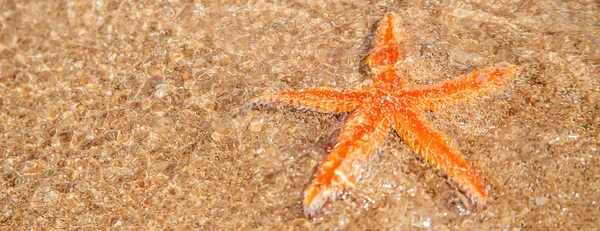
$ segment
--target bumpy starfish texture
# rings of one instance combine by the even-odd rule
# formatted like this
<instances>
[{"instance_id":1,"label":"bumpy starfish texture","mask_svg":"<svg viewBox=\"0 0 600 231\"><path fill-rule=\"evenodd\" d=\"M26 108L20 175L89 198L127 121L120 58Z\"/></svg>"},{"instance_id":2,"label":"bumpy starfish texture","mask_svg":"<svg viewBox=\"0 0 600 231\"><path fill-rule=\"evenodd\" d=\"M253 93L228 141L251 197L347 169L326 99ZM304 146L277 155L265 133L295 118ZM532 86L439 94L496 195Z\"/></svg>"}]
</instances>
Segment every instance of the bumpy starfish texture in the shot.
<instances>
[{"instance_id":1,"label":"bumpy starfish texture","mask_svg":"<svg viewBox=\"0 0 600 231\"><path fill-rule=\"evenodd\" d=\"M504 62L446 81L430 85L408 88L404 86L403 78L398 67L406 58L400 51L403 43L394 26L398 20L393 13L387 13L379 23L374 42L374 46L367 60L373 80L372 84L339 91L325 88L319 88L262 95L256 100L260 103L277 103L303 107L322 112L351 112L344 124L335 146L321 164L314 178L304 193L304 210L306 215L312 216L329 200L333 200L342 193L344 189L353 188L369 158L384 141L390 129L393 128L409 146L431 164L441 169L476 203L485 204L488 199L488 194L475 170L467 161L450 139L434 129L433 125L424 118L423 111L431 111L464 98L472 98L493 91L515 76L516 66Z\"/></svg>"}]
</instances>

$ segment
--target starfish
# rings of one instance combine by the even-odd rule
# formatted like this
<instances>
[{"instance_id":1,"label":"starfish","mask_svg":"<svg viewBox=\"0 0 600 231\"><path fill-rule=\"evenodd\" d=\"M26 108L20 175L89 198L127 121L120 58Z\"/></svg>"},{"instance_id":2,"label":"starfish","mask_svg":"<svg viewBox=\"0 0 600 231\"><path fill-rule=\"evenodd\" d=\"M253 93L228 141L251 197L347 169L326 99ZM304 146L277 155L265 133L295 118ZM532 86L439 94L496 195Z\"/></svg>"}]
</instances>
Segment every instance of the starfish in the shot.
<instances>
[{"instance_id":1,"label":"starfish","mask_svg":"<svg viewBox=\"0 0 600 231\"><path fill-rule=\"evenodd\" d=\"M405 59L405 55L399 51L404 42L398 35L394 25L398 24L398 20L394 13L387 13L379 23L376 31L372 49L366 61L371 71L373 83L343 90L317 88L263 95L257 98L257 103L272 103L296 106L322 112L351 112L344 123L336 144L328 155L322 162L309 186L305 189L303 202L305 215L314 216L328 200L334 200L345 190L354 187L369 158L385 140L389 130L394 129L411 148L431 164L439 168L457 184L471 199L473 203L484 205L488 199L488 194L476 171L456 147L451 140L436 130L426 119L422 112L431 111L464 98L472 98L495 90L515 76L516 66L504 62L443 82L410 88L404 86L403 77L398 67Z\"/></svg>"}]
</instances>

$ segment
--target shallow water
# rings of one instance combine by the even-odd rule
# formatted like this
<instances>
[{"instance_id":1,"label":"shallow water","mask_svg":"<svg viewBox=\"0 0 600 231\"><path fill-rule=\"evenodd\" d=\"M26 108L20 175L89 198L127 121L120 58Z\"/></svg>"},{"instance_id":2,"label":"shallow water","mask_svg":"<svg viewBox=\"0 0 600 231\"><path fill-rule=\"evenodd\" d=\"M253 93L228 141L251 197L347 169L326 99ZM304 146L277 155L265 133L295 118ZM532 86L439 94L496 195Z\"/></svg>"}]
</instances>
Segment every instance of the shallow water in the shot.
<instances>
[{"instance_id":1,"label":"shallow water","mask_svg":"<svg viewBox=\"0 0 600 231\"><path fill-rule=\"evenodd\" d=\"M139 3L99 1L92 3L70 2L59 3L3 1L0 16L0 228L130 228L303 230L404 230L408 229L461 230L523 229L530 230L582 230L595 228L600 214L600 162L598 158L600 117L600 48L600 7L593 1L525 1L495 6L484 2L448 3L441 1L318 3L309 1L269 3L257 2L218 3L214 2ZM370 162L356 188L344 194L343 199L327 204L320 217L305 218L301 203L302 193L320 160L325 156L345 115L319 113L284 107L247 107L247 103L262 93L313 87L348 88L370 80L363 60L370 48L373 25L389 10L401 17L408 59L402 66L408 85L430 84L504 61L518 65L521 71L505 90L476 99L462 101L426 115L438 129L450 137L479 173L493 198L486 208L475 208L446 176L413 152L393 131Z\"/></svg>"}]
</instances>

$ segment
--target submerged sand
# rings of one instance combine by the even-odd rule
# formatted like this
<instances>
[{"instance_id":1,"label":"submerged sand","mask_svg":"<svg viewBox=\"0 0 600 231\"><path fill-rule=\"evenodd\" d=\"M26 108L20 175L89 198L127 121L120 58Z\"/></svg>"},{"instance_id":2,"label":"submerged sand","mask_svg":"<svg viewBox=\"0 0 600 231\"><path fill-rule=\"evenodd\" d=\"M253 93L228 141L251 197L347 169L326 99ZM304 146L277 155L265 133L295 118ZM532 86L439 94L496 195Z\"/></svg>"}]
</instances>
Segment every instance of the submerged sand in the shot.
<instances>
[{"instance_id":1,"label":"submerged sand","mask_svg":"<svg viewBox=\"0 0 600 231\"><path fill-rule=\"evenodd\" d=\"M511 1L507 4L488 4L486 0L457 3L445 1L399 1L324 3L317 1L264 2L124 1L0 1L0 230L80 229L113 228L232 230L403 230L420 229L443 230L596 230L600 215L600 102L600 7L597 1ZM319 217L305 218L301 203L302 193L346 115L317 113L283 107L243 107L261 93L315 87L348 88L370 79L363 61L370 48L373 25L390 11L401 17L409 60L402 67L409 85L431 84L504 61L518 65L521 73L503 91L473 100L465 100L426 115L438 129L450 137L478 170L493 198L486 208L472 207L466 198L446 176L413 152L394 131L371 161L360 182L340 200L328 204Z\"/></svg>"}]
</instances>

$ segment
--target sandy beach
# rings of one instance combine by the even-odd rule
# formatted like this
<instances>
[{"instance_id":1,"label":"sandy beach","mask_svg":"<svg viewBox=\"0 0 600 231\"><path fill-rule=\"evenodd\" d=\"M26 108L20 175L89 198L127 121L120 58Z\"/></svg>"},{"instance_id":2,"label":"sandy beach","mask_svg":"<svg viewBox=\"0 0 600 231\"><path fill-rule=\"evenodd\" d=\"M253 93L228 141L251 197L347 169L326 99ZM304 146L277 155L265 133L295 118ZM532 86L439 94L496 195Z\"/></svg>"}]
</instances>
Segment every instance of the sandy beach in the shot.
<instances>
[{"instance_id":1,"label":"sandy beach","mask_svg":"<svg viewBox=\"0 0 600 231\"><path fill-rule=\"evenodd\" d=\"M349 1L322 3L318 1L80 1L0 1L0 230L126 229L159 230L597 230L600 214L600 7L598 1L503 1L511 3L491 4L486 1ZM303 193L318 165L330 149L347 114L324 113L271 105L249 106L249 102L264 93L320 87L343 89L360 85L372 79L365 61L371 47L375 26L387 11L398 15L407 59L400 67L408 86L432 84L506 61L519 67L518 75L504 89L481 97L461 101L425 115L435 128L450 138L476 169L491 197L485 207L473 206L466 195L442 172L422 159L393 130L370 161L358 183L314 217L305 217L302 204Z\"/></svg>"}]
</instances>

